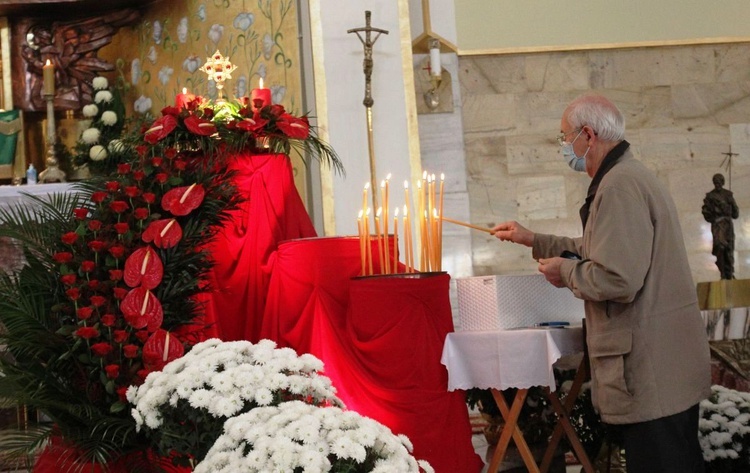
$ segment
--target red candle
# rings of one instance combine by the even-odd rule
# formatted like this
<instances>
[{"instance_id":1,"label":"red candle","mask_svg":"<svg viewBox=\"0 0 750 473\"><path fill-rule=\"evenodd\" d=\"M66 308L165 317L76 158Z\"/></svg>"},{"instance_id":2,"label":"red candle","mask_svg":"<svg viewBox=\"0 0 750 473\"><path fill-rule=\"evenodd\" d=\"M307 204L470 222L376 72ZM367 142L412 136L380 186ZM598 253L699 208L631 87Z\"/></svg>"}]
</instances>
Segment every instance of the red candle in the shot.
<instances>
[{"instance_id":1,"label":"red candle","mask_svg":"<svg viewBox=\"0 0 750 473\"><path fill-rule=\"evenodd\" d=\"M259 87L251 91L251 102L254 109L259 109L271 104L271 90L263 87L263 78L260 78L259 83Z\"/></svg>"},{"instance_id":2,"label":"red candle","mask_svg":"<svg viewBox=\"0 0 750 473\"><path fill-rule=\"evenodd\" d=\"M183 88L181 94L176 95L176 108L181 111L183 108L187 108L188 104L196 98L196 95L187 93L187 89Z\"/></svg>"}]
</instances>

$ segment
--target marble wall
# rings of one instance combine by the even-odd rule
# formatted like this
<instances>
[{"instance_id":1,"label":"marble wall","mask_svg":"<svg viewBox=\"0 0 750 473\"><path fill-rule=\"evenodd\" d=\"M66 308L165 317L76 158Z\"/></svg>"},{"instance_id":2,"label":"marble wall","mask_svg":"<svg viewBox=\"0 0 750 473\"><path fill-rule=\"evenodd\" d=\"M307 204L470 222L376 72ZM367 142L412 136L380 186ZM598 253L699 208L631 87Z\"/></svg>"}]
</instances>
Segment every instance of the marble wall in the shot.
<instances>
[{"instance_id":1,"label":"marble wall","mask_svg":"<svg viewBox=\"0 0 750 473\"><path fill-rule=\"evenodd\" d=\"M571 171L560 155L555 137L560 127L560 116L568 102L582 93L594 91L605 95L619 105L626 118L626 136L636 155L664 181L676 201L695 282L720 279L711 252L710 226L701 217L702 197L713 188L712 175L721 171L730 181L724 153L738 153L732 160L731 185L741 213L735 222L736 240L735 277L750 278L750 71L750 43L659 47L486 56L459 57L458 76L466 167L466 184L471 222L488 226L512 218L536 231L577 236L582 233L578 213L590 179L584 174ZM528 273L537 271L529 249L509 243L503 243L484 233L471 232L472 262L474 275Z\"/></svg>"}]
</instances>

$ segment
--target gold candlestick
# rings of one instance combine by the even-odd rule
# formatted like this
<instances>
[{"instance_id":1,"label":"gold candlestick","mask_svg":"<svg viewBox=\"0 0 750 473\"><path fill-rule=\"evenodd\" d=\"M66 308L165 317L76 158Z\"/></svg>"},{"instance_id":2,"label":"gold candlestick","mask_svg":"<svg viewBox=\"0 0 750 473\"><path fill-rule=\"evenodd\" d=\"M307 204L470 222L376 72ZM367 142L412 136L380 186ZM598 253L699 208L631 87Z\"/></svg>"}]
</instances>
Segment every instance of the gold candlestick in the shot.
<instances>
[{"instance_id":1,"label":"gold candlestick","mask_svg":"<svg viewBox=\"0 0 750 473\"><path fill-rule=\"evenodd\" d=\"M50 182L66 182L66 175L59 167L55 149L56 141L56 135L54 111L54 94L45 93L43 96L46 101L47 107L47 149L45 162L46 168L39 174L38 179L39 183Z\"/></svg>"}]
</instances>

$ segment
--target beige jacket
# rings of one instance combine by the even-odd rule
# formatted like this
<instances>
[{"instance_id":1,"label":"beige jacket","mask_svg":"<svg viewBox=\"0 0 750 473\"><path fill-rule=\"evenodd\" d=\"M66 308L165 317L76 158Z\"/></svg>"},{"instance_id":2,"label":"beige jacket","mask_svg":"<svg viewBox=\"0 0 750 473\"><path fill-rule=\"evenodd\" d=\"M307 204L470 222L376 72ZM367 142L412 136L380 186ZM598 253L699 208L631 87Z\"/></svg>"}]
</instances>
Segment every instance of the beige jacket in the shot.
<instances>
[{"instance_id":1,"label":"beige jacket","mask_svg":"<svg viewBox=\"0 0 750 473\"><path fill-rule=\"evenodd\" d=\"M666 188L653 173L627 151L620 160L603 178L590 209L590 215L583 237L574 239L536 233L533 245L533 258L559 256L563 250L575 251L583 257L583 261L567 260L562 264L562 280L585 305L588 348L592 372L592 394L594 405L605 422L615 424L642 422L682 412L710 394L710 356L706 333L697 304L697 299L675 206Z\"/></svg>"}]
</instances>

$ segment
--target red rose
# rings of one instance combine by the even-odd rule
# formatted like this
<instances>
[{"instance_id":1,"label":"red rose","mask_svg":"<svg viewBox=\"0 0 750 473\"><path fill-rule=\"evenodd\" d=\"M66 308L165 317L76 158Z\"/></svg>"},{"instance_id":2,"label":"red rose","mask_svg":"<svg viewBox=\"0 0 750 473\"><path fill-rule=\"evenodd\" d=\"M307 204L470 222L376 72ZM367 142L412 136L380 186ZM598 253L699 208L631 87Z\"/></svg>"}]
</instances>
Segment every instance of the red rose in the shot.
<instances>
[{"instance_id":1,"label":"red rose","mask_svg":"<svg viewBox=\"0 0 750 473\"><path fill-rule=\"evenodd\" d=\"M143 207L139 207L139 208L134 209L133 214L134 218L138 220L145 220L149 215L149 211L148 209Z\"/></svg>"},{"instance_id":2,"label":"red rose","mask_svg":"<svg viewBox=\"0 0 750 473\"><path fill-rule=\"evenodd\" d=\"M112 379L116 379L119 375L120 366L115 364L105 365L104 369L106 373L107 378Z\"/></svg>"},{"instance_id":3,"label":"red rose","mask_svg":"<svg viewBox=\"0 0 750 473\"><path fill-rule=\"evenodd\" d=\"M145 145L139 145L135 147L135 149L137 153L140 157L144 157L148 151L149 149L149 147Z\"/></svg>"},{"instance_id":4,"label":"red rose","mask_svg":"<svg viewBox=\"0 0 750 473\"><path fill-rule=\"evenodd\" d=\"M140 342L144 343L148 340L149 336L149 332L146 330L140 330L134 333L136 337Z\"/></svg>"},{"instance_id":5,"label":"red rose","mask_svg":"<svg viewBox=\"0 0 750 473\"><path fill-rule=\"evenodd\" d=\"M121 300L127 295L128 291L127 289L119 287L115 287L117 288L113 288L113 292L116 299Z\"/></svg>"},{"instance_id":6,"label":"red rose","mask_svg":"<svg viewBox=\"0 0 750 473\"><path fill-rule=\"evenodd\" d=\"M102 203L107 197L107 193L106 193L102 191L95 191L97 192L93 192L91 196L91 200L95 203Z\"/></svg>"},{"instance_id":7,"label":"red rose","mask_svg":"<svg viewBox=\"0 0 750 473\"><path fill-rule=\"evenodd\" d=\"M126 233L129 231L129 227L128 223L125 222L122 222L114 224L114 228L117 234L121 235Z\"/></svg>"},{"instance_id":8,"label":"red rose","mask_svg":"<svg viewBox=\"0 0 750 473\"><path fill-rule=\"evenodd\" d=\"M142 196L143 200L148 204L152 204L154 203L156 199L156 195L153 193L149 192L145 192Z\"/></svg>"},{"instance_id":9,"label":"red rose","mask_svg":"<svg viewBox=\"0 0 750 473\"><path fill-rule=\"evenodd\" d=\"M160 167L162 164L163 158L161 157L153 157L151 161L152 165L155 167Z\"/></svg>"},{"instance_id":10,"label":"red rose","mask_svg":"<svg viewBox=\"0 0 750 473\"><path fill-rule=\"evenodd\" d=\"M176 149L170 147L164 151L164 155L166 158L171 160L172 159L177 156L178 153Z\"/></svg>"},{"instance_id":11,"label":"red rose","mask_svg":"<svg viewBox=\"0 0 750 473\"><path fill-rule=\"evenodd\" d=\"M88 223L88 227L90 231L95 231L93 232L99 231L102 227L102 222L98 220L90 220Z\"/></svg>"},{"instance_id":12,"label":"red rose","mask_svg":"<svg viewBox=\"0 0 750 473\"><path fill-rule=\"evenodd\" d=\"M168 174L164 173L157 173L155 176L156 181L160 184L162 184L166 183L169 177Z\"/></svg>"},{"instance_id":13,"label":"red rose","mask_svg":"<svg viewBox=\"0 0 750 473\"><path fill-rule=\"evenodd\" d=\"M90 297L90 301L93 306L98 308L104 306L107 302L107 298L104 297L99 295L95 295Z\"/></svg>"},{"instance_id":14,"label":"red rose","mask_svg":"<svg viewBox=\"0 0 750 473\"><path fill-rule=\"evenodd\" d=\"M89 212L88 209L82 208L77 208L73 210L74 215L76 219L81 220L85 219L88 215Z\"/></svg>"},{"instance_id":15,"label":"red rose","mask_svg":"<svg viewBox=\"0 0 750 473\"><path fill-rule=\"evenodd\" d=\"M114 330L113 335L113 340L117 343L122 343L126 341L129 337L129 333L125 330Z\"/></svg>"},{"instance_id":16,"label":"red rose","mask_svg":"<svg viewBox=\"0 0 750 473\"><path fill-rule=\"evenodd\" d=\"M138 182L139 182L145 178L145 172L138 170L133 173L133 178Z\"/></svg>"},{"instance_id":17,"label":"red rose","mask_svg":"<svg viewBox=\"0 0 750 473\"><path fill-rule=\"evenodd\" d=\"M111 202L109 206L111 210L118 214L121 213L125 212L129 207L128 203L124 201L118 201L120 200Z\"/></svg>"},{"instance_id":18,"label":"red rose","mask_svg":"<svg viewBox=\"0 0 750 473\"><path fill-rule=\"evenodd\" d=\"M68 252L58 252L53 255L53 260L58 263L61 264L69 263L73 260L73 256L72 253Z\"/></svg>"},{"instance_id":19,"label":"red rose","mask_svg":"<svg viewBox=\"0 0 750 473\"><path fill-rule=\"evenodd\" d=\"M118 396L119 401L123 403L127 403L127 391L128 387L126 386L121 386L116 389L116 392Z\"/></svg>"},{"instance_id":20,"label":"red rose","mask_svg":"<svg viewBox=\"0 0 750 473\"><path fill-rule=\"evenodd\" d=\"M181 109L175 106L166 106L161 110L161 114L164 115L175 116L175 117L179 116L180 110Z\"/></svg>"},{"instance_id":21,"label":"red rose","mask_svg":"<svg viewBox=\"0 0 750 473\"><path fill-rule=\"evenodd\" d=\"M84 272L89 272L93 271L96 267L96 263L90 260L86 260L81 263L81 270Z\"/></svg>"},{"instance_id":22,"label":"red rose","mask_svg":"<svg viewBox=\"0 0 750 473\"><path fill-rule=\"evenodd\" d=\"M187 166L187 164L184 160L180 159L176 159L178 160L174 160L173 165L176 170L180 171L184 171Z\"/></svg>"},{"instance_id":23,"label":"red rose","mask_svg":"<svg viewBox=\"0 0 750 473\"><path fill-rule=\"evenodd\" d=\"M129 173L131 170L131 165L128 163L117 164L117 173L123 175Z\"/></svg>"},{"instance_id":24,"label":"red rose","mask_svg":"<svg viewBox=\"0 0 750 473\"><path fill-rule=\"evenodd\" d=\"M108 191L112 192L116 192L118 189L119 191L120 186L119 182L115 181L108 181L105 183L105 187Z\"/></svg>"},{"instance_id":25,"label":"red rose","mask_svg":"<svg viewBox=\"0 0 750 473\"><path fill-rule=\"evenodd\" d=\"M103 250L106 246L106 243L100 240L92 240L87 244L88 248L95 252L99 252Z\"/></svg>"},{"instance_id":26,"label":"red rose","mask_svg":"<svg viewBox=\"0 0 750 473\"><path fill-rule=\"evenodd\" d=\"M77 241L78 237L78 235L74 232L68 232L64 234L63 234L61 238L62 242L66 244L71 245Z\"/></svg>"},{"instance_id":27,"label":"red rose","mask_svg":"<svg viewBox=\"0 0 750 473\"><path fill-rule=\"evenodd\" d=\"M109 247L109 252L114 258L118 259L122 258L126 250L124 246L120 245L113 245L110 249Z\"/></svg>"},{"instance_id":28,"label":"red rose","mask_svg":"<svg viewBox=\"0 0 750 473\"><path fill-rule=\"evenodd\" d=\"M129 344L124 346L123 347L123 353L126 358L128 358L132 359L137 357L138 355L138 345Z\"/></svg>"},{"instance_id":29,"label":"red rose","mask_svg":"<svg viewBox=\"0 0 750 473\"><path fill-rule=\"evenodd\" d=\"M73 333L77 336L84 339L91 339L96 337L99 335L99 331L93 327L80 327Z\"/></svg>"},{"instance_id":30,"label":"red rose","mask_svg":"<svg viewBox=\"0 0 750 473\"><path fill-rule=\"evenodd\" d=\"M160 141L170 134L177 126L178 122L176 117L172 115L164 115L153 123L151 127L146 132L143 139L148 143L153 145Z\"/></svg>"},{"instance_id":31,"label":"red rose","mask_svg":"<svg viewBox=\"0 0 750 473\"><path fill-rule=\"evenodd\" d=\"M144 369L146 368L139 370L136 373L138 377L142 380L145 380L149 373L150 375L151 371L152 370Z\"/></svg>"},{"instance_id":32,"label":"red rose","mask_svg":"<svg viewBox=\"0 0 750 473\"><path fill-rule=\"evenodd\" d=\"M210 136L216 132L216 127L211 121L202 119L194 115L189 115L184 121L186 128L192 133L201 136Z\"/></svg>"},{"instance_id":33,"label":"red rose","mask_svg":"<svg viewBox=\"0 0 750 473\"><path fill-rule=\"evenodd\" d=\"M60 279L63 284L68 285L72 285L76 283L77 278L75 274L67 274L62 276L61 277Z\"/></svg>"},{"instance_id":34,"label":"red rose","mask_svg":"<svg viewBox=\"0 0 750 473\"><path fill-rule=\"evenodd\" d=\"M114 326L116 322L116 318L115 315L111 314L106 314L101 317L101 324L107 327L110 327Z\"/></svg>"},{"instance_id":35,"label":"red rose","mask_svg":"<svg viewBox=\"0 0 750 473\"><path fill-rule=\"evenodd\" d=\"M86 320L90 318L93 312L93 308L89 306L85 306L77 309L76 313L78 318L82 320Z\"/></svg>"},{"instance_id":36,"label":"red rose","mask_svg":"<svg viewBox=\"0 0 750 473\"><path fill-rule=\"evenodd\" d=\"M127 197L132 198L137 197L140 193L140 189L136 186L127 186L124 188L124 192Z\"/></svg>"},{"instance_id":37,"label":"red rose","mask_svg":"<svg viewBox=\"0 0 750 473\"><path fill-rule=\"evenodd\" d=\"M93 280L88 281L87 286L92 289L96 289L99 287L100 281L96 279L91 279Z\"/></svg>"},{"instance_id":38,"label":"red rose","mask_svg":"<svg viewBox=\"0 0 750 473\"><path fill-rule=\"evenodd\" d=\"M78 300L80 297L80 289L78 288L70 288L65 291L65 292L68 297L69 298L74 301Z\"/></svg>"},{"instance_id":39,"label":"red rose","mask_svg":"<svg viewBox=\"0 0 750 473\"><path fill-rule=\"evenodd\" d=\"M109 343L105 342L99 342L91 346L91 351L97 356L103 357L107 355L112 352L113 348Z\"/></svg>"},{"instance_id":40,"label":"red rose","mask_svg":"<svg viewBox=\"0 0 750 473\"><path fill-rule=\"evenodd\" d=\"M114 269L116 270L109 270L109 276L110 280L114 281L118 281L122 279L123 275L123 271L122 270L118 270Z\"/></svg>"},{"instance_id":41,"label":"red rose","mask_svg":"<svg viewBox=\"0 0 750 473\"><path fill-rule=\"evenodd\" d=\"M307 139L309 136L309 123L306 117L298 118L288 114L284 114L276 123L279 129L286 135L291 138L298 139Z\"/></svg>"}]
</instances>

